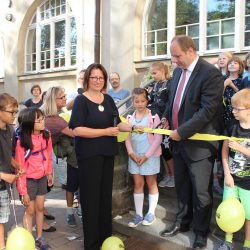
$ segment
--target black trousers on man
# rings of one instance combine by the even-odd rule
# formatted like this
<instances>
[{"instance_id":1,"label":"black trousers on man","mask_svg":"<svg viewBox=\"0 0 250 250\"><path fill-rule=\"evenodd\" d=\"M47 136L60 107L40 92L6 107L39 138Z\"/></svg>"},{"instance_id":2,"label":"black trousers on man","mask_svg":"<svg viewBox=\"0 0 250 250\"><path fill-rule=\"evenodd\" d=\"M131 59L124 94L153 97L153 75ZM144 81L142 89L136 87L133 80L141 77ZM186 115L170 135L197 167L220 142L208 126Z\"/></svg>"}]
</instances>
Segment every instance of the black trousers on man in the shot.
<instances>
[{"instance_id":1,"label":"black trousers on man","mask_svg":"<svg viewBox=\"0 0 250 250\"><path fill-rule=\"evenodd\" d=\"M79 172L80 184L80 199L82 210L83 222L84 242L85 250L99 250L104 240L112 234L112 193L114 162L114 156L102 156L98 155L98 156L91 157L86 159L78 159Z\"/></svg>"},{"instance_id":2,"label":"black trousers on man","mask_svg":"<svg viewBox=\"0 0 250 250\"><path fill-rule=\"evenodd\" d=\"M205 158L199 161L192 161L185 152L184 150L179 150L173 154L174 159L175 185L177 194L178 206L178 211L176 217L176 223L185 226L189 226L193 220L193 228L194 232L203 236L207 236L209 232L209 228L212 212L213 198L212 194L213 172L214 157Z\"/></svg>"}]
</instances>

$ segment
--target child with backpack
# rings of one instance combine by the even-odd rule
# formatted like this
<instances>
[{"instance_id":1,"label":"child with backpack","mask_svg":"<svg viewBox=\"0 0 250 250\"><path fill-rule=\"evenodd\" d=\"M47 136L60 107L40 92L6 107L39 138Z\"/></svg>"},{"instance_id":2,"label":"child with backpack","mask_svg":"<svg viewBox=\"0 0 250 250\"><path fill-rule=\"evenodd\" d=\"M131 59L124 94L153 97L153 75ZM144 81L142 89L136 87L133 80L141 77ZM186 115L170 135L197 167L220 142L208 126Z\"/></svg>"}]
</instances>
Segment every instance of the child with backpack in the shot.
<instances>
[{"instance_id":1,"label":"child with backpack","mask_svg":"<svg viewBox=\"0 0 250 250\"><path fill-rule=\"evenodd\" d=\"M132 116L128 116L128 123L132 126L133 130L137 130L141 133L131 133L126 140L126 147L129 155L128 170L133 175L134 183L134 200L136 213L128 225L130 227L135 227L141 223L144 225L151 225L155 220L155 209L158 202L158 198L159 196L156 178L160 170L160 160L162 136L158 134L142 133L145 127L156 128L160 123L160 119L157 114L153 117L150 110L147 108L148 102L148 94L146 90L142 88L135 88L132 93L132 99L135 110ZM149 209L147 214L143 217L144 186L144 185L144 175L145 177L149 192Z\"/></svg>"},{"instance_id":2,"label":"child with backpack","mask_svg":"<svg viewBox=\"0 0 250 250\"><path fill-rule=\"evenodd\" d=\"M17 188L20 195L22 203L25 207L25 213L23 219L23 225L28 231L32 232L32 218L35 213L37 237L35 242L38 249L45 250L51 249L42 236L42 228L44 217L44 207L45 195L47 192L47 186L53 186L52 165L52 143L50 134L45 128L44 115L42 111L36 108L33 109L25 109L21 111L19 115L20 129L19 135L16 143L15 158L20 164L24 166L25 174L21 177L17 179Z\"/></svg>"}]
</instances>

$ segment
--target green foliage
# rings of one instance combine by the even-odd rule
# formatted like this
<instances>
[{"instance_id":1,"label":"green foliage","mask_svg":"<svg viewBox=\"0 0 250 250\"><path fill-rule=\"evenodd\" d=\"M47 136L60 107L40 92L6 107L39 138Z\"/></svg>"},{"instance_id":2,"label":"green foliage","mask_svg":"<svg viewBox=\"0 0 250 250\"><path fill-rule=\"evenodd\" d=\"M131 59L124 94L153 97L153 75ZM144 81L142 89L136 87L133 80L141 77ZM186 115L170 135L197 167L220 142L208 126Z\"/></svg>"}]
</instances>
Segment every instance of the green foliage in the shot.
<instances>
[{"instance_id":1,"label":"green foliage","mask_svg":"<svg viewBox=\"0 0 250 250\"><path fill-rule=\"evenodd\" d=\"M154 30L164 28L168 27L167 26L167 0L153 0L152 3L151 9L148 18L148 24L152 26L147 28L149 29L147 30ZM151 18L151 22L150 20Z\"/></svg>"},{"instance_id":2,"label":"green foliage","mask_svg":"<svg viewBox=\"0 0 250 250\"><path fill-rule=\"evenodd\" d=\"M208 11L207 16L207 20L215 20L228 18L236 16L235 15L235 0L217 0L217 3L213 11Z\"/></svg>"},{"instance_id":3,"label":"green foliage","mask_svg":"<svg viewBox=\"0 0 250 250\"><path fill-rule=\"evenodd\" d=\"M199 22L199 0L177 0L176 5L176 24L177 26L182 25L190 24ZM181 34L183 34L182 32Z\"/></svg>"}]
</instances>

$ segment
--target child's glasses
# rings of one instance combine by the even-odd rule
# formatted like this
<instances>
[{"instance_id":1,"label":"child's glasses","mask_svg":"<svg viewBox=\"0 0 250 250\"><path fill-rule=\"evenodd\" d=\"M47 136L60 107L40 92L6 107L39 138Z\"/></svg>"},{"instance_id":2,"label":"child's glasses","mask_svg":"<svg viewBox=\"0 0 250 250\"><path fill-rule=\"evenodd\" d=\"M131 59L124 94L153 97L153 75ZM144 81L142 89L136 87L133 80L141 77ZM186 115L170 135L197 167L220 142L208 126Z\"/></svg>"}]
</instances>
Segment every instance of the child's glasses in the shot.
<instances>
[{"instance_id":1,"label":"child's glasses","mask_svg":"<svg viewBox=\"0 0 250 250\"><path fill-rule=\"evenodd\" d=\"M232 110L234 110L236 112L245 111L243 110L248 110L250 108L237 108L232 106Z\"/></svg>"},{"instance_id":2,"label":"child's glasses","mask_svg":"<svg viewBox=\"0 0 250 250\"><path fill-rule=\"evenodd\" d=\"M19 111L19 110L10 111L1 109L1 111L9 113L13 116L17 114Z\"/></svg>"},{"instance_id":3,"label":"child's glasses","mask_svg":"<svg viewBox=\"0 0 250 250\"><path fill-rule=\"evenodd\" d=\"M40 118L35 120L35 123L40 123L44 121L45 117L43 116L41 117Z\"/></svg>"}]
</instances>

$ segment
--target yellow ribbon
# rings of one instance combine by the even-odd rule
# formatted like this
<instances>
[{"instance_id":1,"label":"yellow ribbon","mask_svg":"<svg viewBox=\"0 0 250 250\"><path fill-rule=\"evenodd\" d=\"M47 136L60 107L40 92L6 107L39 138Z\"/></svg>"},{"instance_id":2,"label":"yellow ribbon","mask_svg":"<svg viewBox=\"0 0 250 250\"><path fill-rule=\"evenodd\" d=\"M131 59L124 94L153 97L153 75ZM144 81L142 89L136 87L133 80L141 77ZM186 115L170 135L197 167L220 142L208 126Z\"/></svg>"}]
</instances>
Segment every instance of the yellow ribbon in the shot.
<instances>
[{"instance_id":1,"label":"yellow ribbon","mask_svg":"<svg viewBox=\"0 0 250 250\"><path fill-rule=\"evenodd\" d=\"M204 134L197 133L195 134L189 138L188 139L194 140L213 141L224 140L228 139L238 141L247 140L244 138L229 137L220 135ZM165 135L170 135L172 131L172 130L161 129L145 128L144 128L143 132L147 133L151 133ZM129 134L129 132L119 132L118 137L118 142L120 142L125 141ZM124 117L120 116L121 121L127 123L128 125L128 122ZM135 133L141 133L137 130L131 131Z\"/></svg>"},{"instance_id":2,"label":"yellow ribbon","mask_svg":"<svg viewBox=\"0 0 250 250\"><path fill-rule=\"evenodd\" d=\"M191 137L187 139L195 140L212 141L225 140L227 139L239 141L244 140L246 139L243 138L230 137L218 135L207 134L204 134L196 133ZM148 133L152 133L166 135L170 135L172 131L173 130L160 129L144 128L144 132Z\"/></svg>"}]
</instances>

